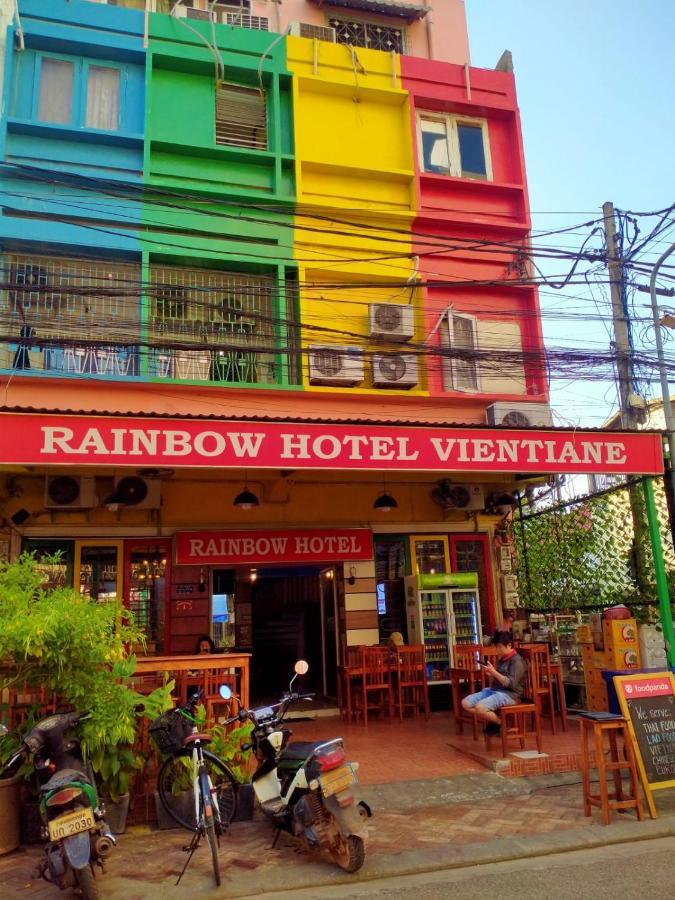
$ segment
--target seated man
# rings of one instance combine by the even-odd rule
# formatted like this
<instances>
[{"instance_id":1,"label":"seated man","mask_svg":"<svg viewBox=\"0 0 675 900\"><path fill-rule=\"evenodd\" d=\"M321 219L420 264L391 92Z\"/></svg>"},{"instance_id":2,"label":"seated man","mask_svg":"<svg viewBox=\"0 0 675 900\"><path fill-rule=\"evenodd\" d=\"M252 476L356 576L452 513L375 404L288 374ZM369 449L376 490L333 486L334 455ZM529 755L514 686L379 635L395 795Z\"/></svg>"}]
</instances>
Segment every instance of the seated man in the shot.
<instances>
[{"instance_id":1,"label":"seated man","mask_svg":"<svg viewBox=\"0 0 675 900\"><path fill-rule=\"evenodd\" d=\"M500 720L496 711L504 706L515 705L521 701L527 669L526 663L513 647L513 639L510 632L500 630L495 634L493 643L497 648L498 659L496 667L489 663L480 665L491 678L490 687L464 697L461 704L465 710L472 711L480 719L486 722L485 733L489 735L498 735L500 731Z\"/></svg>"}]
</instances>

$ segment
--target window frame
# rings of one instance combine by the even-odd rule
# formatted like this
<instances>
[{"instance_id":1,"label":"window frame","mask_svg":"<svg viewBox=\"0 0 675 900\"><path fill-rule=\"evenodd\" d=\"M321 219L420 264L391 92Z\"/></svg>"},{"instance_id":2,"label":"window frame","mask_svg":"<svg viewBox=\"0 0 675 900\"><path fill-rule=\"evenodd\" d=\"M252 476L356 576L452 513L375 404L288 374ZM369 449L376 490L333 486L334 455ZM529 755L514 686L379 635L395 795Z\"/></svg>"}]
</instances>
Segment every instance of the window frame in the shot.
<instances>
[{"instance_id":1,"label":"window frame","mask_svg":"<svg viewBox=\"0 0 675 900\"><path fill-rule=\"evenodd\" d=\"M477 181L493 182L493 175L490 150L488 123L487 119L456 114L422 110L417 111L417 134L419 163L422 174L444 177L466 178ZM424 157L423 126L423 121L430 121L442 123L445 127L446 133L446 141L449 163L449 170L446 174L427 171ZM458 125L464 125L481 128L485 164L485 175L462 171L461 152Z\"/></svg>"},{"instance_id":2,"label":"window frame","mask_svg":"<svg viewBox=\"0 0 675 900\"><path fill-rule=\"evenodd\" d=\"M327 15L325 21L326 27L335 28L336 32L336 44L340 44L337 38L337 30L331 21L337 21L348 25L353 23L362 25L367 29L368 26L390 28L401 33L401 51L393 51L405 55L408 51L408 42L407 27L402 27L366 18L350 18L337 15L331 16ZM379 49L370 47L361 47L361 45L353 45L361 49ZM351 46L347 44L341 44L343 46Z\"/></svg>"},{"instance_id":3,"label":"window frame","mask_svg":"<svg viewBox=\"0 0 675 900\"><path fill-rule=\"evenodd\" d=\"M466 394L478 394L482 391L480 363L477 358L474 363L476 387L457 386L457 365L458 361L449 356L443 358L443 385L444 391L460 392ZM479 351L477 317L473 315L448 309L445 316L445 347L452 352L454 345L454 318L469 320L471 326L474 350ZM440 333L443 337L443 328Z\"/></svg>"},{"instance_id":4,"label":"window frame","mask_svg":"<svg viewBox=\"0 0 675 900\"><path fill-rule=\"evenodd\" d=\"M47 127L74 129L92 133L116 135L125 133L123 126L127 74L125 65L106 60L73 57L63 54L46 51L38 51L35 56L34 87L31 108L31 118L36 124ZM67 123L50 122L39 117L40 92L44 59L67 62L73 65L71 109L71 121ZM119 72L119 87L117 128L113 130L91 127L86 124L89 77L89 70L92 66L98 68L108 68Z\"/></svg>"}]
</instances>

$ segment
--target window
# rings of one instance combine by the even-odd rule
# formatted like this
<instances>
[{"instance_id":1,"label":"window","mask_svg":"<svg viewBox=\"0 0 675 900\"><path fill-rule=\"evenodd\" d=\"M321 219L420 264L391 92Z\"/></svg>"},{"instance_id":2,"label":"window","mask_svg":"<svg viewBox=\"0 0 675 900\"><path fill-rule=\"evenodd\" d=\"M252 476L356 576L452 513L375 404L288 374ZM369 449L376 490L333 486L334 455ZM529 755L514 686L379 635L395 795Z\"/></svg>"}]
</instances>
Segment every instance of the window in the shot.
<instances>
[{"instance_id":1,"label":"window","mask_svg":"<svg viewBox=\"0 0 675 900\"><path fill-rule=\"evenodd\" d=\"M470 119L455 116L424 114L419 116L419 140L421 163L424 172L439 174L491 180L492 176L490 161L487 125L486 120Z\"/></svg>"},{"instance_id":2,"label":"window","mask_svg":"<svg viewBox=\"0 0 675 900\"><path fill-rule=\"evenodd\" d=\"M74 63L59 59L43 58L41 65L40 82L38 108L38 117L41 121L58 124L71 124L73 115L72 105L73 95Z\"/></svg>"},{"instance_id":3,"label":"window","mask_svg":"<svg viewBox=\"0 0 675 900\"><path fill-rule=\"evenodd\" d=\"M84 60L73 61L61 58L44 56L39 59L39 90L37 106L37 119L42 122L109 131L119 131L120 125L121 69L114 66L90 64ZM84 92L85 100L80 101Z\"/></svg>"},{"instance_id":4,"label":"window","mask_svg":"<svg viewBox=\"0 0 675 900\"><path fill-rule=\"evenodd\" d=\"M114 68L97 66L89 66L88 71L87 86L86 127L112 131L119 129L120 71Z\"/></svg>"},{"instance_id":5,"label":"window","mask_svg":"<svg viewBox=\"0 0 675 900\"><path fill-rule=\"evenodd\" d=\"M265 94L259 88L227 83L222 83L217 86L216 93L215 124L216 144L262 150L267 150L267 115Z\"/></svg>"},{"instance_id":6,"label":"window","mask_svg":"<svg viewBox=\"0 0 675 900\"><path fill-rule=\"evenodd\" d=\"M405 52L404 30L396 27L357 20L348 20L332 18L327 23L336 31L336 42L340 44L401 53Z\"/></svg>"},{"instance_id":7,"label":"window","mask_svg":"<svg viewBox=\"0 0 675 900\"><path fill-rule=\"evenodd\" d=\"M445 390L465 391L479 391L479 383L478 362L474 355L477 350L476 323L474 317L449 312L447 318L447 345L450 351L449 358L444 361L444 384Z\"/></svg>"}]
</instances>

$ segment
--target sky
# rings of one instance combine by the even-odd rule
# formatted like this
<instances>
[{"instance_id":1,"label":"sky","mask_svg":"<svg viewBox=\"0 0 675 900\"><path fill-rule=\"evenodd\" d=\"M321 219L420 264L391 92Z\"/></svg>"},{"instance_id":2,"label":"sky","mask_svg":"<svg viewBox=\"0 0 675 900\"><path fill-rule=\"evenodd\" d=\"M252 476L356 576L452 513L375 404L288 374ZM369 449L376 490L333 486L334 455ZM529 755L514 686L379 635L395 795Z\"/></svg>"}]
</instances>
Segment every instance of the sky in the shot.
<instances>
[{"instance_id":1,"label":"sky","mask_svg":"<svg viewBox=\"0 0 675 900\"><path fill-rule=\"evenodd\" d=\"M675 202L675 0L509 0L466 0L472 66L493 68L505 48L512 51L524 140L533 229L554 228L581 222L600 214L603 202L610 200L622 210L645 211L662 209ZM599 426L617 408L617 392L611 382L553 382L551 396L557 424ZM603 322L592 324L544 318L546 345L607 348L610 336ZM545 292L540 295L542 310L578 309L581 301ZM675 227L644 258L652 262L675 238ZM606 285L592 291L603 312L609 311ZM569 288L559 294L588 297L586 286ZM579 247L578 237L557 237L556 243ZM636 304L649 304L649 294L636 294ZM561 272L560 263L548 264L550 274ZM589 295L587 302L590 311L598 309ZM653 347L653 340L647 334L645 347ZM660 393L655 383L652 394Z\"/></svg>"}]
</instances>

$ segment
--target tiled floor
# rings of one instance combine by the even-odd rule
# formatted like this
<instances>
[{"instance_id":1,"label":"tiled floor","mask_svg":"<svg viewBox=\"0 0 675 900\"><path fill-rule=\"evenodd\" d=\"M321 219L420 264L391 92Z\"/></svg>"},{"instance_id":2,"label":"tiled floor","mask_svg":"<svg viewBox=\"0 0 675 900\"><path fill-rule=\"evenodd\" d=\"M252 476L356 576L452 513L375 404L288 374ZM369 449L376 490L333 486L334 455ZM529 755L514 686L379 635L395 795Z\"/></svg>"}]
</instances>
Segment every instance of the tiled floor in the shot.
<instances>
[{"instance_id":1,"label":"tiled floor","mask_svg":"<svg viewBox=\"0 0 675 900\"><path fill-rule=\"evenodd\" d=\"M491 750L486 752L482 735L475 742L468 727L464 729L464 735L457 734L453 717L450 713L433 713L427 723L423 718L387 721L371 720L367 729L361 724L344 724L342 720L321 718L315 722L292 722L293 740L312 740L342 736L349 756L360 763L359 776L363 783L370 784L484 772L487 768L506 776L542 774L573 771L580 767L580 744L577 723L570 719L570 731L551 735L548 721L543 726L543 757L525 760L510 756L508 763L501 763L501 742L493 739Z\"/></svg>"}]
</instances>

